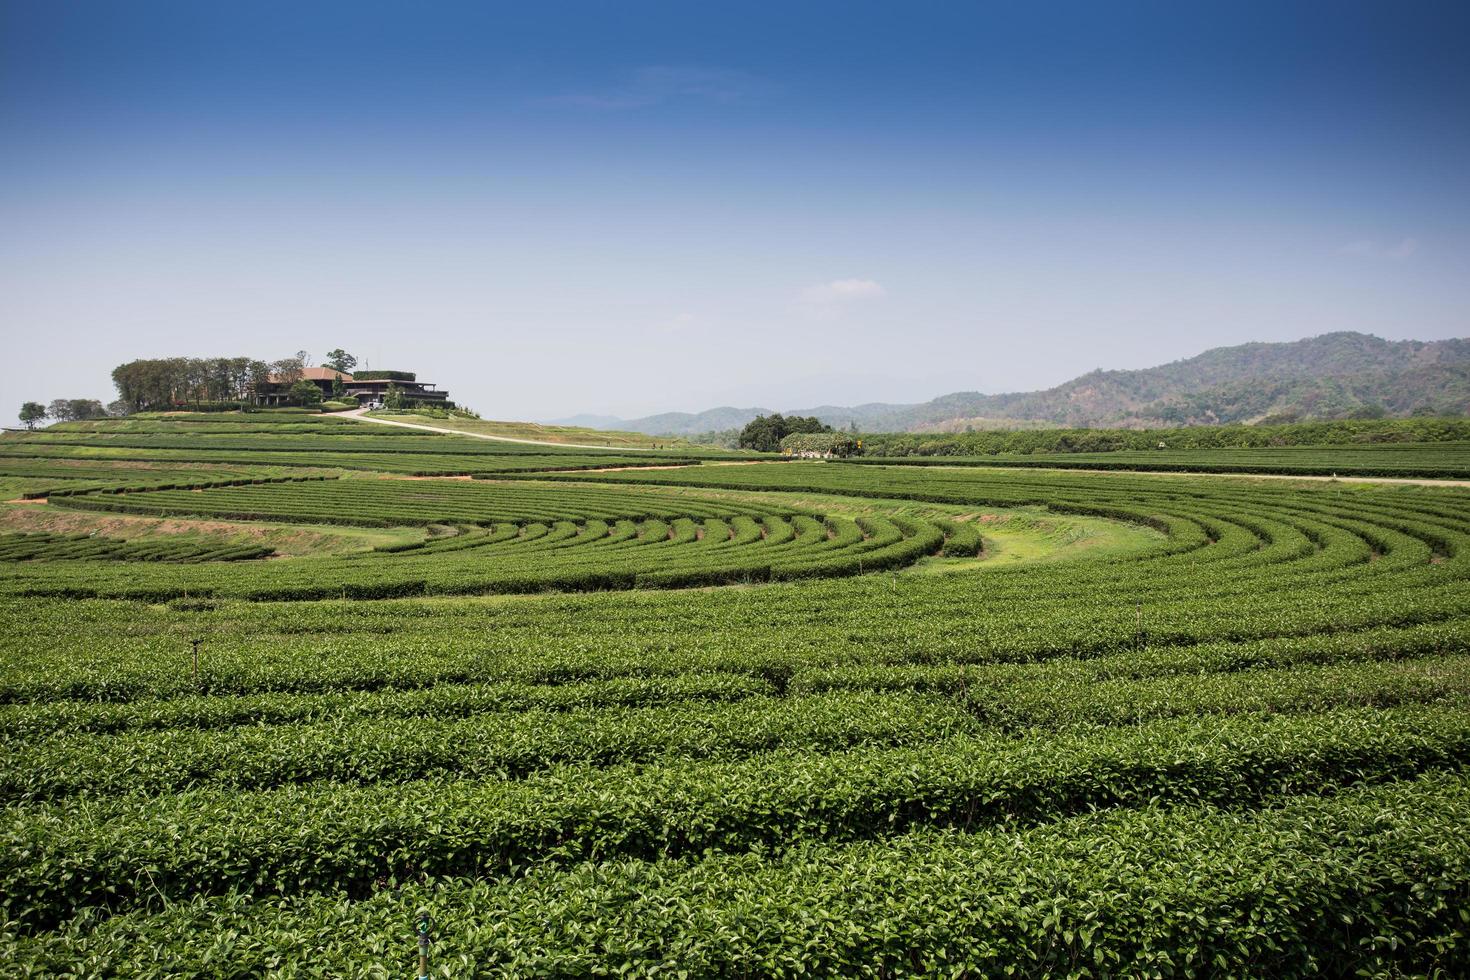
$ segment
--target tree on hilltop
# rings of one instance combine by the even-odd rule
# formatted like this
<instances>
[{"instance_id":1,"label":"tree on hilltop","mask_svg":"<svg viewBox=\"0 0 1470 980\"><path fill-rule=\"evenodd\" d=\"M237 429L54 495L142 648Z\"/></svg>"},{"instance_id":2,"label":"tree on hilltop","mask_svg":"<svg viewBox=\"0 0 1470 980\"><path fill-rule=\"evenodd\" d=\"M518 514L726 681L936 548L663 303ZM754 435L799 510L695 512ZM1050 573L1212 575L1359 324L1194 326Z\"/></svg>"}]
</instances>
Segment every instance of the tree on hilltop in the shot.
<instances>
[{"instance_id":1,"label":"tree on hilltop","mask_svg":"<svg viewBox=\"0 0 1470 980\"><path fill-rule=\"evenodd\" d=\"M37 423L48 417L46 407L37 402L28 401L23 403L19 416L20 421L25 424L27 429L33 429Z\"/></svg>"},{"instance_id":2,"label":"tree on hilltop","mask_svg":"<svg viewBox=\"0 0 1470 980\"><path fill-rule=\"evenodd\" d=\"M357 359L340 347L326 353L325 366L343 373L350 373L357 363Z\"/></svg>"},{"instance_id":3,"label":"tree on hilltop","mask_svg":"<svg viewBox=\"0 0 1470 980\"><path fill-rule=\"evenodd\" d=\"M303 359L299 357L285 358L272 362L269 366L269 374L279 383L288 385L293 384L301 379L304 367Z\"/></svg>"},{"instance_id":4,"label":"tree on hilltop","mask_svg":"<svg viewBox=\"0 0 1470 980\"><path fill-rule=\"evenodd\" d=\"M105 417L107 414L100 401L93 399L54 399L44 411L45 415L58 421L69 421Z\"/></svg>"},{"instance_id":5,"label":"tree on hilltop","mask_svg":"<svg viewBox=\"0 0 1470 980\"><path fill-rule=\"evenodd\" d=\"M271 370L265 363L244 357L183 358L138 359L116 367L111 374L121 402L126 403L128 411L157 410L201 402L244 401L262 388Z\"/></svg>"}]
</instances>

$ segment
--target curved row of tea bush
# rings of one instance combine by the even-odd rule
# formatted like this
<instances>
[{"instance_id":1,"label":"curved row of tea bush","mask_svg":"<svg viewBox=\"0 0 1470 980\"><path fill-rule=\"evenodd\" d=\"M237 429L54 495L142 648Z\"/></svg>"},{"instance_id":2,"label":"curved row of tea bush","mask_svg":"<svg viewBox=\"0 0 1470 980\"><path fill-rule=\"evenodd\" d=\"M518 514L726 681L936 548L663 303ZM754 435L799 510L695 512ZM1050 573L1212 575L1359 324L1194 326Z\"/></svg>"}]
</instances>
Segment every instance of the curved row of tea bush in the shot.
<instances>
[{"instance_id":1,"label":"curved row of tea bush","mask_svg":"<svg viewBox=\"0 0 1470 980\"><path fill-rule=\"evenodd\" d=\"M629 482L832 493L906 501L917 499L973 507L1044 505L1055 511L1120 518L1163 529L1168 538L1152 551L1077 566L1067 579L1038 590L1020 570L999 568L986 582L996 596L1023 596L1028 603L1094 592L1100 582L1135 603L1189 595L1195 609L1231 606L1230 596L1290 576L1269 600L1277 603L1304 589L1327 589L1314 606L1357 605L1360 593L1453 583L1462 575L1462 548L1470 518L1464 495L1348 489L1334 495L1305 498L1292 487L1259 484L1238 486L1137 477L1102 485L1059 475L1016 477L981 471L916 472L902 469L788 464L778 467L734 467L597 474L617 487L569 487L575 476L558 476L553 484L351 481L337 485L224 488L193 492L136 493L69 497L67 505L135 513L375 525L524 522L514 541L469 549L470 541L438 543L394 556L398 564L354 558L271 569L269 583L237 576L228 584L197 577L158 593L144 577L120 592L99 574L89 591L85 571L52 576L44 589L22 577L11 588L78 595L251 595L258 598L365 597L465 591L526 591L544 587L584 589L769 580L791 574L845 574L903 565L940 547L905 545L904 538L930 540L924 524L884 518L878 531L829 517L830 545L811 534L777 552L769 528L761 541L742 542L732 525L693 526L694 519L724 519L742 508L771 514L781 505L636 491ZM536 552L555 546L559 573L525 577L514 562L534 535ZM691 547L657 569L637 565L662 534ZM974 553L974 523L946 525L949 554ZM678 527L609 528L619 517L663 520L677 513L691 521ZM845 561L808 563L821 550L848 551ZM717 554L710 543L735 538L712 566L701 559ZM779 564L755 560L762 548L780 556ZM593 560L593 543L620 561ZM444 571L451 551L459 551L454 573ZM799 544L813 550L803 557L791 553Z\"/></svg>"},{"instance_id":2,"label":"curved row of tea bush","mask_svg":"<svg viewBox=\"0 0 1470 980\"><path fill-rule=\"evenodd\" d=\"M801 842L872 839L916 827L1024 826L1100 809L1164 804L1241 806L1330 787L1389 781L1436 770L1460 771L1470 759L1470 712L1444 706L1348 711L1296 717L1169 720L1123 729L1058 734L1021 741L989 735L956 735L913 747L868 747L823 756L796 748L736 760L555 768L521 780L435 779L387 785L302 784L260 791L200 789L157 797L132 794L18 805L0 811L0 877L11 918L30 927L53 925L75 908L94 905L117 909L199 894L337 891L364 895L376 880L413 870L435 876L503 874L532 862L618 857L645 859L786 848Z\"/></svg>"},{"instance_id":3,"label":"curved row of tea bush","mask_svg":"<svg viewBox=\"0 0 1470 980\"><path fill-rule=\"evenodd\" d=\"M256 789L351 775L358 783L398 781L436 776L517 778L564 763L612 764L666 758L731 758L779 748L830 751L861 745L917 744L965 732L1139 724L1163 718L1250 714L1304 714L1351 706L1393 707L1420 703L1470 706L1470 659L1463 655L1402 663L1340 665L1097 685L1067 676L979 676L938 698L876 683L818 687L794 684L786 697L740 697L690 713L687 702L653 706L488 710L482 702L472 715L432 715L405 726L401 716L346 716L227 729L180 727L125 735L80 733L36 742L32 731L0 743L18 761L0 776L0 800L36 800L86 793L173 792L211 784Z\"/></svg>"},{"instance_id":4,"label":"curved row of tea bush","mask_svg":"<svg viewBox=\"0 0 1470 980\"><path fill-rule=\"evenodd\" d=\"M95 496L220 508L239 499L274 520L413 519L422 537L349 557L185 566L73 561L0 565L0 966L12 974L392 975L412 969L411 913L422 904L436 912L431 969L471 973L912 974L1461 975L1469 964L1465 765L1470 761L1470 493L1454 489L790 462L779 466L695 467L499 483L347 479L314 485ZM760 553L803 577L744 588L607 590L524 596L351 599L435 577L456 588L511 571L597 573L603 583L687 584ZM1058 513L1129 521L1129 532L1032 561L1011 559L1017 535L1099 527ZM870 574L874 552L976 554L973 532L995 527L980 560L926 562L921 574ZM76 598L90 590L167 602Z\"/></svg>"},{"instance_id":5,"label":"curved row of tea bush","mask_svg":"<svg viewBox=\"0 0 1470 980\"><path fill-rule=\"evenodd\" d=\"M976 553L980 539L970 526L916 519L800 514L779 505L648 492L445 481L340 481L326 493L299 485L270 488L250 486L69 496L68 508L164 517L191 516L239 520L263 519L369 526L421 525L441 528L460 524L459 533L387 547L372 553L275 562L245 572L154 575L142 569L112 570L80 563L31 575L21 568L0 584L0 590L34 595L115 596L152 599L235 596L258 599L382 598L411 595L682 587L849 575L900 567L941 550L950 536L949 554Z\"/></svg>"},{"instance_id":6,"label":"curved row of tea bush","mask_svg":"<svg viewBox=\"0 0 1470 980\"><path fill-rule=\"evenodd\" d=\"M0 534L0 562L83 560L171 562L234 561L262 558L274 553L272 547L203 540L199 538L153 538L138 540L126 540L82 534L55 534L41 531L15 534Z\"/></svg>"},{"instance_id":7,"label":"curved row of tea bush","mask_svg":"<svg viewBox=\"0 0 1470 980\"><path fill-rule=\"evenodd\" d=\"M1470 966L1460 914L1470 899L1469 782L1458 776L1433 775L1402 783L1348 790L1330 797L1298 796L1261 811L1160 807L1078 816L1045 826L977 832L923 829L873 842L802 845L775 862L758 853L717 854L697 859L590 861L510 879L389 880L359 902L336 894L189 896L162 908L104 918L83 914L53 933L9 937L7 965L20 976L55 975L78 969L151 979L182 974L246 978L273 972L370 975L412 964L414 949L405 939L417 909L427 907L434 922L431 966L449 964L468 975L652 975L672 964L691 976L794 975L904 976L1463 975Z\"/></svg>"}]
</instances>

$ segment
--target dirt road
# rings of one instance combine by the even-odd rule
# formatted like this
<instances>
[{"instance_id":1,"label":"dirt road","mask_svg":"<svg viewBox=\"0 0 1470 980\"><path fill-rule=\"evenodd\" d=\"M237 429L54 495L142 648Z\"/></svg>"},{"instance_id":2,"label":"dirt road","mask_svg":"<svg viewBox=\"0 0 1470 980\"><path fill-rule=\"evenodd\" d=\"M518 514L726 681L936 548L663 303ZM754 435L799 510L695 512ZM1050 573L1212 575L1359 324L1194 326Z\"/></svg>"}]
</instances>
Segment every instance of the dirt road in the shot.
<instances>
[{"instance_id":1,"label":"dirt road","mask_svg":"<svg viewBox=\"0 0 1470 980\"><path fill-rule=\"evenodd\" d=\"M426 424L402 422L368 416L366 407L335 414L339 417L345 417L364 422L423 430L443 434L453 435L499 442L543 446L558 448L577 448L610 452L653 452L660 451L645 447L618 447L571 443L554 442L468 432Z\"/></svg>"}]
</instances>

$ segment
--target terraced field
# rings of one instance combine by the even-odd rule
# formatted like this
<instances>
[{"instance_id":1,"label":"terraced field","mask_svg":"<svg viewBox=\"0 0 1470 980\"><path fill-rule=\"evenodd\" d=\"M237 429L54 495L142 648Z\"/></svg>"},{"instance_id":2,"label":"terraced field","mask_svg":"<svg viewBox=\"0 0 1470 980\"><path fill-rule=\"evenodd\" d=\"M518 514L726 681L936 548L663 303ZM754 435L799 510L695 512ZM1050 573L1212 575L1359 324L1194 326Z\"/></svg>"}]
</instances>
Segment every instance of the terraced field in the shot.
<instances>
[{"instance_id":1,"label":"terraced field","mask_svg":"<svg viewBox=\"0 0 1470 980\"><path fill-rule=\"evenodd\" d=\"M431 536L368 553L230 569L203 567L187 571L77 566L13 569L0 583L0 593L163 600L185 596L263 599L378 598L413 595L510 593L552 590L712 585L853 574L903 566L934 553L974 557L982 541L972 525L894 516L845 516L753 502L634 489L618 490L515 484L357 480L252 484L199 489L80 494L50 498L70 510L178 517L369 526L427 526Z\"/></svg>"},{"instance_id":2,"label":"terraced field","mask_svg":"<svg viewBox=\"0 0 1470 980\"><path fill-rule=\"evenodd\" d=\"M334 479L221 485L202 470L189 489L89 490L50 498L72 520L155 519L411 528L390 550L252 561L0 560L0 841L0 962L11 975L407 975L415 909L429 907L435 923L431 964L444 975L1251 975L1466 975L1470 955L1470 491L1457 488L808 463L721 467L696 463L673 469L450 481L333 469ZM1050 520L1125 530L1117 547L1010 561L986 528L1042 528Z\"/></svg>"},{"instance_id":3,"label":"terraced field","mask_svg":"<svg viewBox=\"0 0 1470 980\"><path fill-rule=\"evenodd\" d=\"M415 475L487 475L499 473L626 467L689 465L704 459L750 458L717 451L609 452L497 442L364 423L328 415L254 413L205 415L164 415L65 423L37 432L11 434L0 440L0 468L87 463L213 464L217 466L322 467Z\"/></svg>"}]
</instances>

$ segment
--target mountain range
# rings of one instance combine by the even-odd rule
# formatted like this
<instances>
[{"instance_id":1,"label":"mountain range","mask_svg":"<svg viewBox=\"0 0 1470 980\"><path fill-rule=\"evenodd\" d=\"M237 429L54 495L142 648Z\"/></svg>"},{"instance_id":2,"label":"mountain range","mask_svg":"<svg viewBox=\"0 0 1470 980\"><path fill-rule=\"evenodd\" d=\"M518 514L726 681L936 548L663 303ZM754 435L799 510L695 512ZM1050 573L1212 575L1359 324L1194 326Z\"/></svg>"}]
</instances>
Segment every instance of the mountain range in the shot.
<instances>
[{"instance_id":1,"label":"mountain range","mask_svg":"<svg viewBox=\"0 0 1470 980\"><path fill-rule=\"evenodd\" d=\"M1470 338L1429 341L1391 341L1357 332L1338 332L1287 343L1254 343L1212 349L1193 357L1141 370L1097 370L1043 391L994 394L955 392L918 404L871 403L854 406L821 406L783 410L783 414L816 415L828 424L870 431L958 431L966 428L1099 427L1146 428L1170 426L1421 414L1470 415ZM697 413L670 412L631 420L585 414L556 423L664 435L686 435L738 428L771 409L720 407Z\"/></svg>"}]
</instances>

